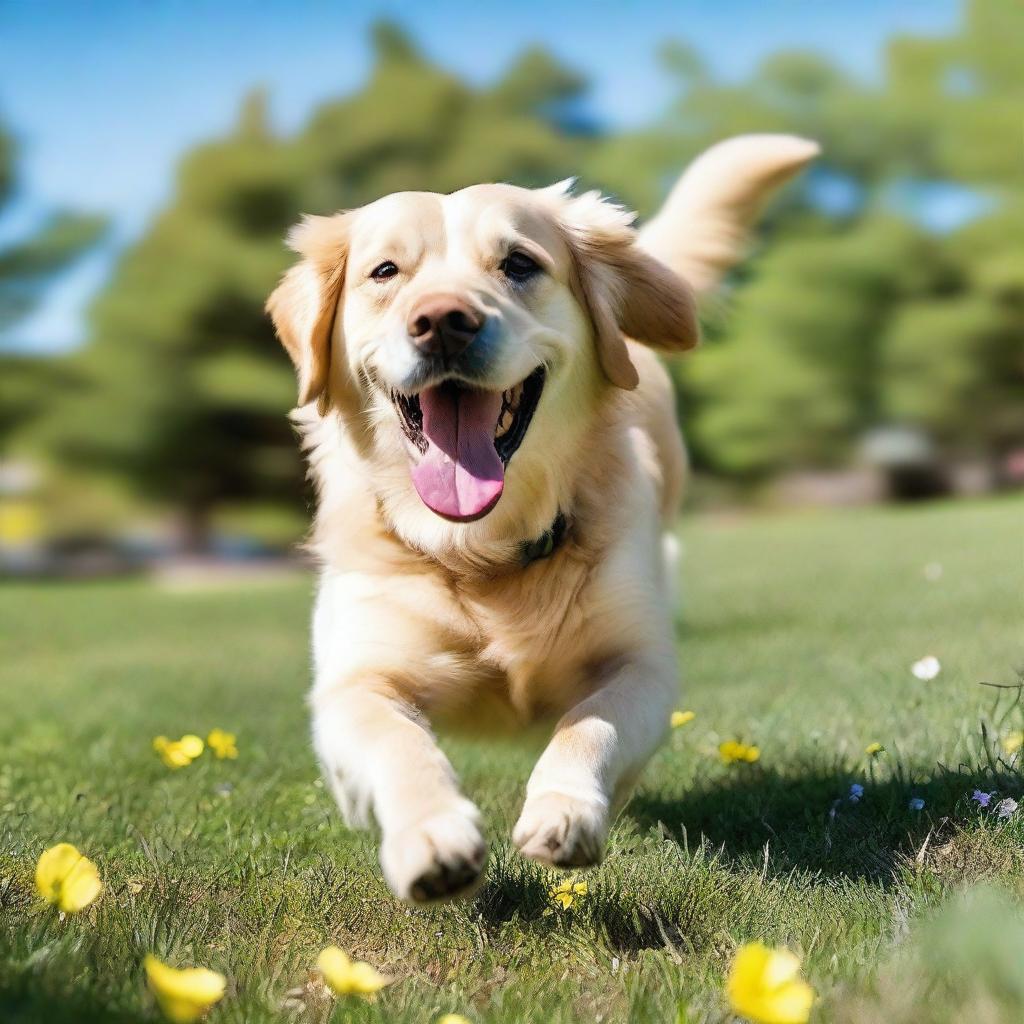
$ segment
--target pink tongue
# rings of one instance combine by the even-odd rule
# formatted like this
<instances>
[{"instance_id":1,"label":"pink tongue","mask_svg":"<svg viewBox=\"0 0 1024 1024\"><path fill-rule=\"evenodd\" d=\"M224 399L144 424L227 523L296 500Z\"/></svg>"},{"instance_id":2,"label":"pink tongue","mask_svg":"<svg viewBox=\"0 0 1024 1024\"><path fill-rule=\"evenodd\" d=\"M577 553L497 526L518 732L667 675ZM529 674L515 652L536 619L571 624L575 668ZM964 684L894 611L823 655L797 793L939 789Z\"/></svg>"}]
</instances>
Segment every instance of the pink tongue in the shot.
<instances>
[{"instance_id":1,"label":"pink tongue","mask_svg":"<svg viewBox=\"0 0 1024 1024\"><path fill-rule=\"evenodd\" d=\"M424 390L419 396L423 419L423 431L428 443L428 449L411 471L414 485L423 502L436 513L448 519L466 521L482 517L495 505L503 490L504 466L492 442L503 400L500 392L474 391L443 385Z\"/></svg>"}]
</instances>

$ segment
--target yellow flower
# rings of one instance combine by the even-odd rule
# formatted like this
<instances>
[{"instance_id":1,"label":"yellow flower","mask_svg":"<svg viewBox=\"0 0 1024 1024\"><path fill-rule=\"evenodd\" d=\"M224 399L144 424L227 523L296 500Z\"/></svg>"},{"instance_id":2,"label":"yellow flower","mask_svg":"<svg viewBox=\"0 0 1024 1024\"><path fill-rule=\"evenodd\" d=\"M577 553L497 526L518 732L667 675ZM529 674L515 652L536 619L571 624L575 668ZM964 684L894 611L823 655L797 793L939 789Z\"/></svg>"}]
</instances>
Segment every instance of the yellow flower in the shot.
<instances>
[{"instance_id":1,"label":"yellow flower","mask_svg":"<svg viewBox=\"0 0 1024 1024\"><path fill-rule=\"evenodd\" d=\"M238 757L238 750L236 744L237 738L235 734L225 731L219 728L215 728L208 734L206 742L218 759L234 759Z\"/></svg>"},{"instance_id":2,"label":"yellow flower","mask_svg":"<svg viewBox=\"0 0 1024 1024\"><path fill-rule=\"evenodd\" d=\"M182 767L190 763L192 759L183 752L178 741L171 741L165 736L161 735L154 738L152 745L154 750L158 753L166 766L173 768Z\"/></svg>"},{"instance_id":3,"label":"yellow flower","mask_svg":"<svg viewBox=\"0 0 1024 1024\"><path fill-rule=\"evenodd\" d=\"M719 745L719 754L723 762L727 764L738 762L751 763L758 761L760 757L760 750L757 746L744 744L737 741L725 741Z\"/></svg>"},{"instance_id":4,"label":"yellow flower","mask_svg":"<svg viewBox=\"0 0 1024 1024\"><path fill-rule=\"evenodd\" d=\"M176 969L165 964L152 955L146 955L144 964L148 985L165 1017L176 1024L188 1024L199 1019L224 996L227 981L223 975L205 968Z\"/></svg>"},{"instance_id":5,"label":"yellow flower","mask_svg":"<svg viewBox=\"0 0 1024 1024\"><path fill-rule=\"evenodd\" d=\"M571 879L549 890L549 898L554 902L560 905L563 910L569 909L578 897L586 896L588 892L588 884L584 882L576 882Z\"/></svg>"},{"instance_id":6,"label":"yellow flower","mask_svg":"<svg viewBox=\"0 0 1024 1024\"><path fill-rule=\"evenodd\" d=\"M46 850L38 860L35 879L38 891L47 902L57 905L60 910L66 913L77 913L94 901L103 889L96 865L82 854L71 844L61 843Z\"/></svg>"},{"instance_id":7,"label":"yellow flower","mask_svg":"<svg viewBox=\"0 0 1024 1024\"><path fill-rule=\"evenodd\" d=\"M1006 754L1011 755L1019 751L1024 745L1024 732L1019 731L1009 733L1003 737L1001 742L1003 750Z\"/></svg>"},{"instance_id":8,"label":"yellow flower","mask_svg":"<svg viewBox=\"0 0 1024 1024\"><path fill-rule=\"evenodd\" d=\"M155 737L152 743L153 748L160 756L166 766L174 769L186 766L201 755L204 749L204 744L201 738L193 734L186 734L176 741L172 741L162 735Z\"/></svg>"},{"instance_id":9,"label":"yellow flower","mask_svg":"<svg viewBox=\"0 0 1024 1024\"><path fill-rule=\"evenodd\" d=\"M336 995L356 995L371 997L391 980L383 976L369 963L351 960L338 946L330 946L321 952L316 963L327 984Z\"/></svg>"},{"instance_id":10,"label":"yellow flower","mask_svg":"<svg viewBox=\"0 0 1024 1024\"><path fill-rule=\"evenodd\" d=\"M436 1024L472 1024L464 1015L454 1014L445 1014L437 1020Z\"/></svg>"},{"instance_id":11,"label":"yellow flower","mask_svg":"<svg viewBox=\"0 0 1024 1024\"><path fill-rule=\"evenodd\" d=\"M875 756L885 751L884 746L878 742L871 742L865 749L865 753L870 756Z\"/></svg>"},{"instance_id":12,"label":"yellow flower","mask_svg":"<svg viewBox=\"0 0 1024 1024\"><path fill-rule=\"evenodd\" d=\"M728 977L726 988L730 1004L734 1012L759 1024L804 1024L808 1019L815 996L810 986L799 977L799 959L789 951L771 949L759 942L743 945L737 952Z\"/></svg>"},{"instance_id":13,"label":"yellow flower","mask_svg":"<svg viewBox=\"0 0 1024 1024\"><path fill-rule=\"evenodd\" d=\"M198 758L203 753L204 747L204 742L199 736L192 734L186 734L178 741L184 753L192 759Z\"/></svg>"},{"instance_id":14,"label":"yellow flower","mask_svg":"<svg viewBox=\"0 0 1024 1024\"><path fill-rule=\"evenodd\" d=\"M695 712L691 711L677 711L672 712L670 719L670 724L673 729L687 724L695 718Z\"/></svg>"}]
</instances>

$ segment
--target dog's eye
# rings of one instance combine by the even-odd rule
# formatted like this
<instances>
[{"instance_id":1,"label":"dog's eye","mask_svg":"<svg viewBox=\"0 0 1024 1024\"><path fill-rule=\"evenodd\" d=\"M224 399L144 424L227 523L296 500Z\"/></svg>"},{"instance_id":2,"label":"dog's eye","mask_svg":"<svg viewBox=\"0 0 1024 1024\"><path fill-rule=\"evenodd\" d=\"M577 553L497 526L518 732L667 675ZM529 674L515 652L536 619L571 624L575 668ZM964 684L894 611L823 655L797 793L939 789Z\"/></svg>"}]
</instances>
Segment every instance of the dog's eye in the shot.
<instances>
[{"instance_id":1,"label":"dog's eye","mask_svg":"<svg viewBox=\"0 0 1024 1024\"><path fill-rule=\"evenodd\" d=\"M506 257L501 264L500 268L507 278L515 282L523 282L540 272L540 267L536 261L521 251L515 250Z\"/></svg>"},{"instance_id":2,"label":"dog's eye","mask_svg":"<svg viewBox=\"0 0 1024 1024\"><path fill-rule=\"evenodd\" d=\"M385 261L374 268L370 275L371 278L377 281L384 281L393 277L398 273L398 267L393 261Z\"/></svg>"}]
</instances>

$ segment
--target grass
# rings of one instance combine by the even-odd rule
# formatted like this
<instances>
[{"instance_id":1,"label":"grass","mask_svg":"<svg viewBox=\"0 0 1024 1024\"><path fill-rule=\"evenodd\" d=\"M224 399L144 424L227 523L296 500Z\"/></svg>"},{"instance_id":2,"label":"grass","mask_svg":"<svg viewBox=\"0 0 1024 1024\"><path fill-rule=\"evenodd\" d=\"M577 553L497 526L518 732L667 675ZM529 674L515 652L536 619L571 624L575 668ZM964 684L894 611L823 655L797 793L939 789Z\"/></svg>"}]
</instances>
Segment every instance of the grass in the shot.
<instances>
[{"instance_id":1,"label":"grass","mask_svg":"<svg viewBox=\"0 0 1024 1024\"><path fill-rule=\"evenodd\" d=\"M141 980L140 959L149 951L180 965L200 963L228 974L230 991L211 1019L218 1022L309 1021L426 1022L455 1011L475 1022L661 1021L724 1022L723 980L736 945L755 938L798 950L818 995L815 1022L1019 1021L1024 1015L1024 923L1017 901L1024 888L1024 809L1004 822L971 804L975 787L1020 797L1022 777L997 738L1024 725L1016 691L978 684L1013 685L1024 660L1024 501L685 523L684 604L678 627L685 682L681 704L697 718L670 736L614 830L605 864L588 875L589 893L568 911L554 910L547 893L556 876L518 858L507 843L526 777L542 742L462 738L444 741L470 793L484 810L493 847L486 884L472 902L419 911L394 902L379 877L372 836L346 832L318 780L304 704L311 580L175 593L147 582L5 585L0 592L0 1021L44 1024L156 1020ZM31 873L40 850L66 839L98 861L107 891L84 915L62 921L35 897ZM373 1003L332 1003L309 979L318 951L332 941L398 979ZM166 770L149 746L156 733L205 732L216 725L239 733L238 761L203 759L178 772ZM756 765L722 765L715 749L727 737L758 743L763 755ZM943 671L932 683L915 680L908 666L927 652L940 656ZM845 799L854 781L866 788L859 804ZM922 569L940 562L942 578L930 583ZM863 750L875 740L887 749L873 760ZM923 812L908 810L912 795L926 800Z\"/></svg>"}]
</instances>

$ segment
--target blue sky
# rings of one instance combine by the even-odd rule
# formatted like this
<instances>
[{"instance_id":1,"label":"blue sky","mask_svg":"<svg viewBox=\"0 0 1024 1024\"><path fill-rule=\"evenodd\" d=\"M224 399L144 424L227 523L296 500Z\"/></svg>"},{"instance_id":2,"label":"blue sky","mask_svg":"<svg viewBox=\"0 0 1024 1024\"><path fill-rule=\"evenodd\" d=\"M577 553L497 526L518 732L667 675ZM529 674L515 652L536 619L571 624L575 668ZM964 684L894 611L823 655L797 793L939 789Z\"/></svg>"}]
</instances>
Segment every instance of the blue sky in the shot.
<instances>
[{"instance_id":1,"label":"blue sky","mask_svg":"<svg viewBox=\"0 0 1024 1024\"><path fill-rule=\"evenodd\" d=\"M369 70L368 25L382 15L403 24L429 55L477 83L493 79L528 44L541 42L593 80L592 109L610 125L637 124L658 116L670 98L671 82L658 69L656 50L669 37L694 44L722 78L742 77L767 54L784 47L822 51L865 79L878 74L887 38L894 33L935 34L948 32L959 21L960 0L540 0L503 4L462 0L396 3L247 0L0 0L0 120L20 141L20 193L0 218L0 242L23 234L55 205L106 213L114 220L110 243L59 281L40 312L17 327L6 343L37 351L58 351L73 346L83 335L82 311L105 278L118 248L135 236L170 194L176 160L194 142L223 133L234 122L241 97L256 84L268 88L275 124L283 133L295 130L319 101L357 88Z\"/></svg>"}]
</instances>

